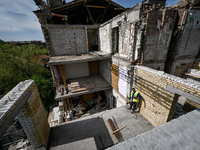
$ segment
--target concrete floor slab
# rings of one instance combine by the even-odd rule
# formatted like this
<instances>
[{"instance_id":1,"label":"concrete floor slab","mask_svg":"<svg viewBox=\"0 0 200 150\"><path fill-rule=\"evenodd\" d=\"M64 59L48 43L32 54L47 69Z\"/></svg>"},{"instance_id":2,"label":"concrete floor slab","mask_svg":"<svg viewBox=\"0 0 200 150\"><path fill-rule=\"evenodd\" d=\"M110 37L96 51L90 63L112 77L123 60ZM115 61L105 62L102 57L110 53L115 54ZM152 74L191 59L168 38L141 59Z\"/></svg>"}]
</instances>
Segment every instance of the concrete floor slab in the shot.
<instances>
[{"instance_id":1,"label":"concrete floor slab","mask_svg":"<svg viewBox=\"0 0 200 150\"><path fill-rule=\"evenodd\" d=\"M133 150L131 149L138 150L194 150L199 149L200 145L200 130L199 126L200 122L200 109L196 109L196 110L189 113L162 125L142 134L139 135L124 142L107 149L108 150Z\"/></svg>"},{"instance_id":2,"label":"concrete floor slab","mask_svg":"<svg viewBox=\"0 0 200 150\"><path fill-rule=\"evenodd\" d=\"M94 75L94 76L78 78L76 79L69 80L69 82L67 86L68 86L68 94L64 93L64 95L61 95L61 92L57 92L56 95L55 100L61 100L67 98L78 96L86 94L93 93L100 91L108 90L112 88L110 84L111 83L109 83L100 75ZM71 82L79 82L81 81L88 82L92 82L92 86L94 84L95 87L91 89L85 89L85 90L73 93L71 91Z\"/></svg>"},{"instance_id":3,"label":"concrete floor slab","mask_svg":"<svg viewBox=\"0 0 200 150\"><path fill-rule=\"evenodd\" d=\"M63 149L78 150L84 147L81 141L84 141L84 145L92 147L96 146L98 148L96 149L101 149L109 147L113 145L118 142L116 138L112 133L111 127L109 125L108 121L107 121L109 118L116 121L117 126L120 128L124 126L128 126L122 130L121 131L124 140L127 140L140 134L152 129L154 127L139 113L131 114L131 110L127 110L128 106L122 106L124 107L116 108L111 110L107 110L99 113L76 120L70 122L56 127L51 128L51 132L49 140L49 145L48 149L54 150L55 149ZM95 142L92 142L91 138L93 138Z\"/></svg>"},{"instance_id":4,"label":"concrete floor slab","mask_svg":"<svg viewBox=\"0 0 200 150\"><path fill-rule=\"evenodd\" d=\"M97 51L95 52L91 52L88 54L73 55L67 56L60 56L50 57L50 59L48 63L50 65L58 65L62 64L77 63L83 62L90 61L100 60L107 59L111 58L111 54L110 53L106 53L101 51Z\"/></svg>"}]
</instances>

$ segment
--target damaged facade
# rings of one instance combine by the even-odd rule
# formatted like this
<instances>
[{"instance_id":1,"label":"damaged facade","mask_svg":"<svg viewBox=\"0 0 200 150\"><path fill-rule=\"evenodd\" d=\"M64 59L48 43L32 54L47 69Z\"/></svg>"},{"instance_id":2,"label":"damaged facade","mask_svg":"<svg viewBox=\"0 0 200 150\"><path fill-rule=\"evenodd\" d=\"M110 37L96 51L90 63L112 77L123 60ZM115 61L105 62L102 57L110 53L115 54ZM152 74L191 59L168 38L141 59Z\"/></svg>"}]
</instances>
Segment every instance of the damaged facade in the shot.
<instances>
[{"instance_id":1,"label":"damaged facade","mask_svg":"<svg viewBox=\"0 0 200 150\"><path fill-rule=\"evenodd\" d=\"M61 0L47 0L47 6L42 0L34 0L41 10L33 11L39 19L50 57L48 64L50 66L56 90L56 95L55 99L60 106L53 108L57 113L52 113L51 120L48 124L42 104L35 85L34 81L28 80L21 83L1 99L0 104L0 137L6 131L9 125L17 115L19 121L22 125L24 131L33 148L66 149L79 149L79 143L83 148L101 149L105 149L116 144L112 149L128 149L134 146L139 149L136 141L130 138L140 139L144 134L140 134L146 132L144 137L151 142L142 144L144 150L149 143L155 149L155 140L151 141L153 134L157 139L156 144L160 147L165 147L170 146L174 148L178 147L177 140L172 139L183 135L183 139L179 140L180 146L185 140L189 143L193 140L192 148L200 144L194 140L199 139L196 134L199 136L199 110L190 113L179 119L165 124L173 118L177 103L180 96L185 96L187 105L195 107L193 109L200 107L200 72L199 53L200 47L199 40L200 24L199 26L200 1L196 0L181 0L177 5L170 7L165 7L165 0L156 1L154 0L147 0L130 9L126 9L109 0L75 0L69 3L65 3ZM142 97L139 103L138 109L141 114L131 114L126 107L126 100L130 95L132 87L136 88ZM78 120L84 113L84 111L103 101L105 107L113 108L118 107L118 108L96 114ZM124 127L124 130L120 133L113 135L110 134L120 127ZM165 146L166 142L161 141L169 138L174 140L170 140L170 145ZM111 128L107 127L109 121ZM66 124L62 123L74 120ZM126 147L122 144L127 142ZM152 130L151 128L161 126ZM63 125L53 127L58 124ZM188 134L191 130L193 134ZM187 133L188 140L185 138Z\"/></svg>"},{"instance_id":2,"label":"damaged facade","mask_svg":"<svg viewBox=\"0 0 200 150\"><path fill-rule=\"evenodd\" d=\"M49 15L43 10L39 10L34 12L40 21L41 25L47 45L50 57L51 57L49 62L56 87L57 93L55 99L63 102L65 112L70 114L70 106L77 97L83 97L86 102L86 97L91 93L96 93L103 91L110 108L119 107L126 104L126 100L130 95L133 86L142 93L137 85L137 82L135 65L141 65L165 72L176 76L181 77L191 68L198 57L200 45L198 41L200 37L199 11L199 1L180 1L177 5L170 7L165 7L165 0L159 2L151 0L143 2L130 9L126 10L114 2L106 0L100 1L90 0L86 1L80 0L64 4L59 1L48 0L48 5L52 13L62 14L68 17L67 22L65 19L57 17L46 17ZM172 104L174 95L172 95L172 99L169 110L164 116L165 119L159 123L155 123L150 122L156 126L169 121L173 113Z\"/></svg>"}]
</instances>

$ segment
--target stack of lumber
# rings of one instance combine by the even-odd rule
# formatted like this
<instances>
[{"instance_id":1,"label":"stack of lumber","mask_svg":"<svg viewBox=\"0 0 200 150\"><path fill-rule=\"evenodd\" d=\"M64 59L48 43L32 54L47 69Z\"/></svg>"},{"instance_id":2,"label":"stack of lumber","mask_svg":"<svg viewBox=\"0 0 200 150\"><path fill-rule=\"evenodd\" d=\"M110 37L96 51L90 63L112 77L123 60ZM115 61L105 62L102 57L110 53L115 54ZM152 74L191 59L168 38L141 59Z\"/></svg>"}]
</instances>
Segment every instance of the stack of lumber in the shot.
<instances>
[{"instance_id":1,"label":"stack of lumber","mask_svg":"<svg viewBox=\"0 0 200 150\"><path fill-rule=\"evenodd\" d=\"M74 93L87 90L91 89L96 88L96 87L93 82L89 79L85 80L75 82L71 82L71 92Z\"/></svg>"}]
</instances>

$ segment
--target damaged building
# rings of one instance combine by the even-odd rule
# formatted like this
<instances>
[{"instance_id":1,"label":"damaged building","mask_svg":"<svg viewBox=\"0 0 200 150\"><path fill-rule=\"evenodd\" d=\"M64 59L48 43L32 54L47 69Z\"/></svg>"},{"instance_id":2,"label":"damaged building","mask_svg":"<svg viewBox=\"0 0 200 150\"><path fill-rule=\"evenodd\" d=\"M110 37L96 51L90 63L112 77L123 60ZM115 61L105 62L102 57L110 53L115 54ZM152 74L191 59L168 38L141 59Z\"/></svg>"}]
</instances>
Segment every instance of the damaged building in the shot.
<instances>
[{"instance_id":1,"label":"damaged building","mask_svg":"<svg viewBox=\"0 0 200 150\"><path fill-rule=\"evenodd\" d=\"M48 147L48 149L118 149L131 149L133 146L136 149L163 149L164 147L168 149L183 149L186 144L191 149L196 149L199 145L199 137L200 129L198 128L200 117L199 111L200 105L200 65L199 61L200 43L200 26L199 22L200 10L200 0L182 0L176 5L169 7L165 7L165 0L146 0L131 8L127 9L110 0L75 0L68 3L61 0L47 0L47 4L41 0L34 0L39 9L33 13L38 17L43 32L50 58L48 64L50 66L56 91L55 101L57 101L58 106L54 107L53 111L50 116L50 130L45 130L44 144L40 143L36 135L29 136L31 143L33 138L37 139L34 147ZM142 97L138 105L138 109L139 113L131 115L126 105L127 100L130 96L133 87L139 92ZM173 118L177 118L175 111L180 104L180 97L186 99L183 104L189 113L171 121ZM86 112L95 106L96 113L86 117L82 117ZM114 134L112 133L119 129L121 131ZM26 115L25 120L30 117ZM97 112L103 110L107 110L102 112Z\"/></svg>"},{"instance_id":2,"label":"damaged building","mask_svg":"<svg viewBox=\"0 0 200 150\"><path fill-rule=\"evenodd\" d=\"M44 9L34 12L40 21L41 25L47 45L50 57L49 63L56 88L56 95L55 99L63 103L65 113L72 111L74 99L79 99L79 102L86 102L95 97L100 100L102 92L109 108L118 107L126 104L126 100L130 95L132 87L136 87L135 72L135 65L140 65L145 66L171 74L180 77L190 69L198 58L200 45L198 41L200 37L199 30L199 1L181 1L176 5L172 7L165 7L165 0L159 1L147 0L127 10L112 1L107 0L99 1L95 0L87 1L74 1L67 3L63 3L60 1L53 1L49 0L47 4L51 9L47 11L42 3L35 3Z\"/></svg>"}]
</instances>

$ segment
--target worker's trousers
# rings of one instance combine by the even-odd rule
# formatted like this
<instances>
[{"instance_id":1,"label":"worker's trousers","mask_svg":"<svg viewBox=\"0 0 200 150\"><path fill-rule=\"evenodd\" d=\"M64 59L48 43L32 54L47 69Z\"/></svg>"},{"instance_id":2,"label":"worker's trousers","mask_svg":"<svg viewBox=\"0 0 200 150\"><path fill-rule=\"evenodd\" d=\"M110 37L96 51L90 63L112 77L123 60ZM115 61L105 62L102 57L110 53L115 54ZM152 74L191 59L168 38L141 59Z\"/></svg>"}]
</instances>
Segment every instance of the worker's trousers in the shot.
<instances>
[{"instance_id":1,"label":"worker's trousers","mask_svg":"<svg viewBox=\"0 0 200 150\"><path fill-rule=\"evenodd\" d=\"M133 112L134 112L136 108L137 102L132 102L134 101L130 102L130 108L131 110L133 106Z\"/></svg>"}]
</instances>

